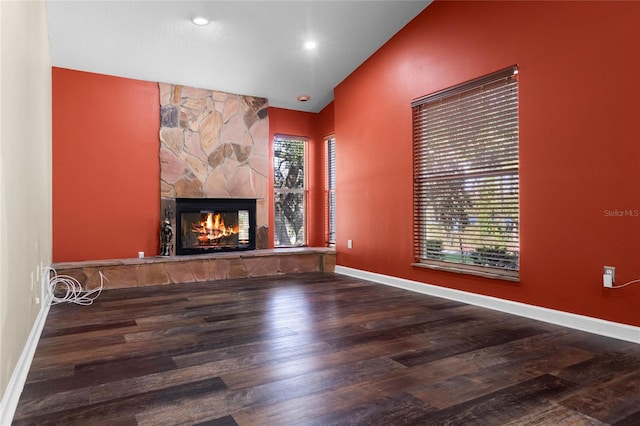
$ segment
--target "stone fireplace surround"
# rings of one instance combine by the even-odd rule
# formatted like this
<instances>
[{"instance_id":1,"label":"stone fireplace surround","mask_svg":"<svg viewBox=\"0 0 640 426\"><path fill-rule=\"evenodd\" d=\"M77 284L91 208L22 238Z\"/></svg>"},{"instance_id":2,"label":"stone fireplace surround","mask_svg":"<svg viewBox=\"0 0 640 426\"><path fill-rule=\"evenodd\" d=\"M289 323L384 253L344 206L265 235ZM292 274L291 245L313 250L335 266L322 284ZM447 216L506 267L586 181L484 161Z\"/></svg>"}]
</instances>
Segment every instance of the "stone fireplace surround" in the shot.
<instances>
[{"instance_id":1,"label":"stone fireplace surround","mask_svg":"<svg viewBox=\"0 0 640 426\"><path fill-rule=\"evenodd\" d=\"M268 216L269 136L267 99L163 83L159 83L161 111L160 144L160 156L161 219L169 216L175 231L175 198L247 198L256 199L256 249L268 248ZM175 237L171 253L175 255Z\"/></svg>"}]
</instances>

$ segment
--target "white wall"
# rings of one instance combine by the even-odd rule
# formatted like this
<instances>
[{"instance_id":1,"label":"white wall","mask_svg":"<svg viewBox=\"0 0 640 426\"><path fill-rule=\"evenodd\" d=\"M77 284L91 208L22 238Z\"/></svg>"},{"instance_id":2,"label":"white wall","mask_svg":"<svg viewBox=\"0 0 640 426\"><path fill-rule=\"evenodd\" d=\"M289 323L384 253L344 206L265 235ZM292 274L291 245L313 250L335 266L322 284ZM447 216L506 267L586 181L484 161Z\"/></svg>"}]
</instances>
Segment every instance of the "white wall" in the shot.
<instances>
[{"instance_id":1,"label":"white wall","mask_svg":"<svg viewBox=\"0 0 640 426\"><path fill-rule=\"evenodd\" d=\"M45 3L41 1L9 2L0 0L0 238L0 395L4 395L42 305L40 278L42 267L51 265L52 230L51 183L51 63L47 28Z\"/></svg>"}]
</instances>

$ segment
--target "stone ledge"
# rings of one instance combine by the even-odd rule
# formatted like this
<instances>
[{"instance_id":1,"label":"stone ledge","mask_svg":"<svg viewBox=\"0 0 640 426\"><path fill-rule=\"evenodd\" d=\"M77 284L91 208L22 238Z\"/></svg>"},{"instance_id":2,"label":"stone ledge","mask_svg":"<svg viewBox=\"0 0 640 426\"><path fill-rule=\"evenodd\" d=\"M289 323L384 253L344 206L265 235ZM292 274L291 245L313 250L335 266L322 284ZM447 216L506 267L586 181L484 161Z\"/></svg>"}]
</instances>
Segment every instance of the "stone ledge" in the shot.
<instances>
[{"instance_id":1,"label":"stone ledge","mask_svg":"<svg viewBox=\"0 0 640 426\"><path fill-rule=\"evenodd\" d=\"M336 259L335 250L330 248L306 248L265 249L239 252L227 252L197 255L116 259L74 262L61 262L52 264L59 275L68 275L76 279L87 288L96 288L100 283L99 270L109 279L105 283L105 289L124 288L177 283L211 281L225 279L280 275L289 273L312 272L334 272Z\"/></svg>"}]
</instances>

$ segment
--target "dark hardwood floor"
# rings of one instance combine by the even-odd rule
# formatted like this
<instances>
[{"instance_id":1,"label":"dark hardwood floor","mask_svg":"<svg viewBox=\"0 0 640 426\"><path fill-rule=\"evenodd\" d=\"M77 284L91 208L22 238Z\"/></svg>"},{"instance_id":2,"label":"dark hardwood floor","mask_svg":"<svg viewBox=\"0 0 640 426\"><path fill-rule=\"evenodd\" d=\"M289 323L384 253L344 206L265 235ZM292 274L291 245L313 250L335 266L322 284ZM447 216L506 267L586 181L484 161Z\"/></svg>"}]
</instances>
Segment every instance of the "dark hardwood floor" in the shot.
<instances>
[{"instance_id":1,"label":"dark hardwood floor","mask_svg":"<svg viewBox=\"0 0 640 426\"><path fill-rule=\"evenodd\" d=\"M640 425L640 346L451 301L440 299L335 274L296 275L105 291L93 306L57 305L51 308L14 420L15 425L190 425L428 425L435 424L486 425Z\"/></svg>"}]
</instances>

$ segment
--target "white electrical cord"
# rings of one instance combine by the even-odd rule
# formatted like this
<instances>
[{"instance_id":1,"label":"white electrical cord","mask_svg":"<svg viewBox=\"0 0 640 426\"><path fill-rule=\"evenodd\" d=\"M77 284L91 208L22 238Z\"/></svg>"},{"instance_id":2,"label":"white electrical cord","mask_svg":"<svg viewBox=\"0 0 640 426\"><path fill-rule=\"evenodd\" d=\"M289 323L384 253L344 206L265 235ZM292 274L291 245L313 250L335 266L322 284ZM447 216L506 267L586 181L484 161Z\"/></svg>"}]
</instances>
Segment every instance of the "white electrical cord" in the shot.
<instances>
[{"instance_id":1,"label":"white electrical cord","mask_svg":"<svg viewBox=\"0 0 640 426\"><path fill-rule=\"evenodd\" d=\"M613 285L611 288L615 289L620 288L622 288L632 284L640 282L640 279L636 279L628 282L624 284L618 285Z\"/></svg>"},{"instance_id":2,"label":"white electrical cord","mask_svg":"<svg viewBox=\"0 0 640 426\"><path fill-rule=\"evenodd\" d=\"M50 305L66 302L87 306L92 304L95 299L99 296L104 286L104 280L108 280L101 271L98 271L100 278L100 286L91 290L83 289L81 284L73 277L66 275L58 275L55 269L51 267L45 267L44 274L50 275L48 286L48 290L50 297ZM56 294L56 290L63 290L57 292L58 296Z\"/></svg>"}]
</instances>

